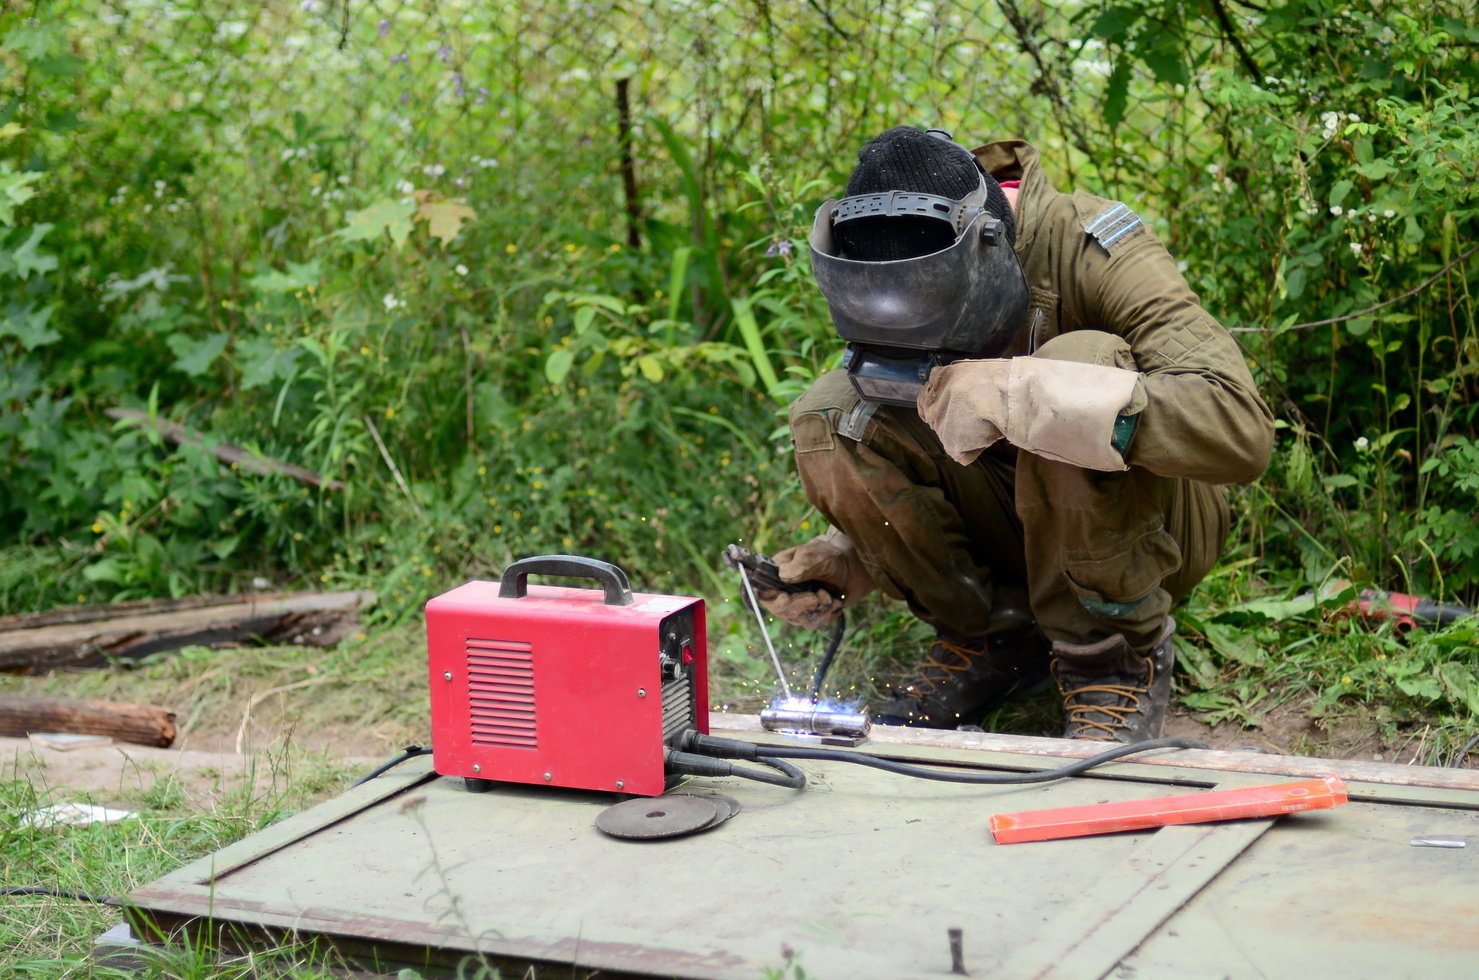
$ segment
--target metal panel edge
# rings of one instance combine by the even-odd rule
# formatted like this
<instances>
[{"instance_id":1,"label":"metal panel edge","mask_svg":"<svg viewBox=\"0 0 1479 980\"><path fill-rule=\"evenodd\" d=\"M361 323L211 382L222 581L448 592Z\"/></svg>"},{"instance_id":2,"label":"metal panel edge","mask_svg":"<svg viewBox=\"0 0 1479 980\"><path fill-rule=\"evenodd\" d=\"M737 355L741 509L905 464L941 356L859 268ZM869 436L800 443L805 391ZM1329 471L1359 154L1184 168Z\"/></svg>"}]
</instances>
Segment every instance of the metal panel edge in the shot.
<instances>
[{"instance_id":1,"label":"metal panel edge","mask_svg":"<svg viewBox=\"0 0 1479 980\"><path fill-rule=\"evenodd\" d=\"M1176 768L1314 778L1335 774L1350 782L1479 792L1479 770L1456 769L1218 750L1176 750L1162 754L1152 754L1127 759L1116 766L1167 766ZM1015 755L1075 759L1088 757L1103 749L1102 745L1065 739L885 726L875 726L866 745L928 747L957 750L999 752ZM711 714L711 725L717 734L762 734L758 716L723 713Z\"/></svg>"},{"instance_id":2,"label":"metal panel edge","mask_svg":"<svg viewBox=\"0 0 1479 980\"><path fill-rule=\"evenodd\" d=\"M182 867L130 893L126 898L130 902L150 896L158 886L206 884L337 823L436 776L428 760L418 759L407 763L404 769L389 773L281 821Z\"/></svg>"}]
</instances>

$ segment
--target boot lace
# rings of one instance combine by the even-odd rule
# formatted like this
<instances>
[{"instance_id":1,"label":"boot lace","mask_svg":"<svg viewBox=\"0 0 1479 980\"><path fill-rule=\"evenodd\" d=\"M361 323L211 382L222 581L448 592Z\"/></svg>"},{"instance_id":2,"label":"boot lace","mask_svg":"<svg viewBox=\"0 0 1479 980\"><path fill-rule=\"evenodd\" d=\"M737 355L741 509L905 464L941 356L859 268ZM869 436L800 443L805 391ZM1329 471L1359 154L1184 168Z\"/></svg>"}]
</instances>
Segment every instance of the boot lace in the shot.
<instances>
[{"instance_id":1,"label":"boot lace","mask_svg":"<svg viewBox=\"0 0 1479 980\"><path fill-rule=\"evenodd\" d=\"M981 651L975 650L937 638L931 647L921 668L919 678L906 689L911 693L927 696L934 694L936 681L947 681L952 673L967 671L972 667L975 658L981 655ZM960 660L959 664L946 663L937 658L936 651L942 649L947 653L952 654ZM940 672L933 677L929 673L932 668Z\"/></svg>"},{"instance_id":2,"label":"boot lace","mask_svg":"<svg viewBox=\"0 0 1479 980\"><path fill-rule=\"evenodd\" d=\"M1151 659L1144 687L1125 684L1089 684L1063 693L1065 715L1070 728L1076 727L1073 737L1081 740L1116 741L1116 730L1126 728L1128 719L1142 710L1141 695L1147 695L1155 677L1155 664ZM1131 703L1101 705L1075 700L1082 696L1095 693L1107 693ZM1107 720L1091 718L1091 714L1107 715ZM1056 668L1060 660L1052 664Z\"/></svg>"}]
</instances>

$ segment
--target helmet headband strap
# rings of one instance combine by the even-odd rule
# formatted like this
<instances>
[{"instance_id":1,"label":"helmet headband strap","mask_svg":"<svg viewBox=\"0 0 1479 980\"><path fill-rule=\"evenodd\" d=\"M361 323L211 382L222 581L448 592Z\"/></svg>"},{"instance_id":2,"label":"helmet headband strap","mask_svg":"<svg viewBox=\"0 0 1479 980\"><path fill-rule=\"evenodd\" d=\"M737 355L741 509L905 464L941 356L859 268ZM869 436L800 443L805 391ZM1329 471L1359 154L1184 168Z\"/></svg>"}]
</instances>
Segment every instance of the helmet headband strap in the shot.
<instances>
[{"instance_id":1,"label":"helmet headband strap","mask_svg":"<svg viewBox=\"0 0 1479 980\"><path fill-rule=\"evenodd\" d=\"M831 221L833 228L847 221L870 217L925 217L944 221L952 226L957 240L986 203L988 191L986 182L983 176L976 189L958 201L944 196L895 190L884 193L857 195L838 201Z\"/></svg>"}]
</instances>

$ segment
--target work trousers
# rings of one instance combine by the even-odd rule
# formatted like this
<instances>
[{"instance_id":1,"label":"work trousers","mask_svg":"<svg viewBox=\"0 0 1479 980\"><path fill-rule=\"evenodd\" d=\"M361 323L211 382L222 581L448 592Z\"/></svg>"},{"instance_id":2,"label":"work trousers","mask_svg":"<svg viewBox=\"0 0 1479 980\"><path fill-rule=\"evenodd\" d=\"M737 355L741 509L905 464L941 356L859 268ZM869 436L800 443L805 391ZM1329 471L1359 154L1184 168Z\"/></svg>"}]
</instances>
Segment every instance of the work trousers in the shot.
<instances>
[{"instance_id":1,"label":"work trousers","mask_svg":"<svg viewBox=\"0 0 1479 980\"><path fill-rule=\"evenodd\" d=\"M1223 487L1157 476L1135 466L1118 473L1097 472L996 446L965 467L949 458L932 429L911 409L861 401L842 370L824 374L793 404L790 415L797 467L808 500L852 541L871 576L885 594L906 601L914 614L948 634L972 638L988 633L992 611L1025 603L1050 640L1086 644L1120 633L1140 652L1153 647L1169 611L1216 563L1229 530L1229 509Z\"/></svg>"}]
</instances>

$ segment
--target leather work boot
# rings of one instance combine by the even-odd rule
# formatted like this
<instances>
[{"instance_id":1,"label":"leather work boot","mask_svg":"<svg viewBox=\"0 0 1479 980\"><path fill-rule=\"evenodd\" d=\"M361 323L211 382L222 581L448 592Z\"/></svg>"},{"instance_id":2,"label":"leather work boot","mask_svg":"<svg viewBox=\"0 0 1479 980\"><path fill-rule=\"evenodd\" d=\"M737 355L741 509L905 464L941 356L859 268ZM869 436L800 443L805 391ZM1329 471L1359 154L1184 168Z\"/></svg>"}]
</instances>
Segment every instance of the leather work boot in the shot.
<instances>
[{"instance_id":1,"label":"leather work boot","mask_svg":"<svg viewBox=\"0 0 1479 980\"><path fill-rule=\"evenodd\" d=\"M1064 698L1067 738L1132 743L1163 736L1174 657L1175 620L1167 616L1163 633L1147 654L1135 653L1124 636L1117 634L1091 644L1053 643L1052 674Z\"/></svg>"},{"instance_id":2,"label":"leather work boot","mask_svg":"<svg viewBox=\"0 0 1479 980\"><path fill-rule=\"evenodd\" d=\"M875 719L877 724L954 729L963 723L976 723L985 710L1015 695L1027 694L1048 677L1049 644L1046 637L1034 627L957 644L939 635L930 648L917 678L901 689L896 689L893 698L879 707Z\"/></svg>"}]
</instances>

